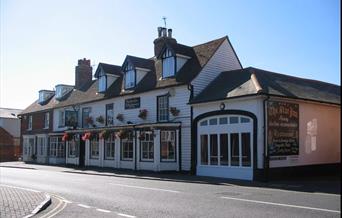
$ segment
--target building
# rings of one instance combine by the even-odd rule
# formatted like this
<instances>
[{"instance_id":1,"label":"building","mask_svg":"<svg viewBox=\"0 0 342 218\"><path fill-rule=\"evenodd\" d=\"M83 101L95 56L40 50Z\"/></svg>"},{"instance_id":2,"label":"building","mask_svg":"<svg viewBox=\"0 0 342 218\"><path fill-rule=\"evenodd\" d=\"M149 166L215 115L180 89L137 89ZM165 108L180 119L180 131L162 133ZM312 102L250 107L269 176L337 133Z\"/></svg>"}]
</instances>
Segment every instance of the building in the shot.
<instances>
[{"instance_id":1,"label":"building","mask_svg":"<svg viewBox=\"0 0 342 218\"><path fill-rule=\"evenodd\" d=\"M20 156L21 152L20 141L20 121L18 117L16 116L23 110L18 109L0 108L0 162L7 161L12 161L17 160Z\"/></svg>"},{"instance_id":2,"label":"building","mask_svg":"<svg viewBox=\"0 0 342 218\"><path fill-rule=\"evenodd\" d=\"M252 68L243 68L228 38L224 37L195 46L189 46L178 43L172 36L172 29L158 28L158 36L154 41L154 57L144 58L127 55L122 65L115 65L100 63L93 74L90 60L84 59L79 60L75 70L75 85L58 84L54 90L40 90L39 99L22 112L22 129L24 160L53 164L67 164L79 166L93 166L158 171L191 171L199 175L213 176L251 180L262 178L276 168L328 164L339 164L340 140L340 86L283 75ZM321 132L320 128L331 129L329 138Z\"/></svg>"}]
</instances>

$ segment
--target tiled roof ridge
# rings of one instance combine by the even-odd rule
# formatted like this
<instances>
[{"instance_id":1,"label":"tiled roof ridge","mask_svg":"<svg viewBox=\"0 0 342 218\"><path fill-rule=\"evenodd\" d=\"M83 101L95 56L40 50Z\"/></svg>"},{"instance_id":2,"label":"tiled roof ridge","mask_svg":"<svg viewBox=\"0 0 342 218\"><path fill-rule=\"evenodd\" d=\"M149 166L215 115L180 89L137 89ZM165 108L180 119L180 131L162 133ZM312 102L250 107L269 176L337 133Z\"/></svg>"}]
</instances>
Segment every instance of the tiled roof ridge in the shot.
<instances>
[{"instance_id":1,"label":"tiled roof ridge","mask_svg":"<svg viewBox=\"0 0 342 218\"><path fill-rule=\"evenodd\" d=\"M251 67L243 68L243 70L247 70L251 73L255 73L254 72L249 70L258 70L260 72L265 72L271 74L278 75L284 77L290 77L296 79L303 80L301 81L313 82L323 84L330 85L338 87L340 87L340 85L335 84L317 80L305 78L291 75L279 73L267 70L260 69L260 68L253 67L249 66ZM224 71L227 72L231 72L229 71ZM257 78L257 75L256 76Z\"/></svg>"}]
</instances>

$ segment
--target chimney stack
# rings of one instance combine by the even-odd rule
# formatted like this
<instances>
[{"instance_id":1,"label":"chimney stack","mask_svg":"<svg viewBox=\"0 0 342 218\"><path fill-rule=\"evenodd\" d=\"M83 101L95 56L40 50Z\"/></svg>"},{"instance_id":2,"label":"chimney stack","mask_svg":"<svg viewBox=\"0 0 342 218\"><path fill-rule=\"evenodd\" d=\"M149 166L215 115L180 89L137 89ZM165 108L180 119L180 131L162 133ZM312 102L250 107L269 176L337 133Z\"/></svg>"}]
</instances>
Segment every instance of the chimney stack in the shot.
<instances>
[{"instance_id":1,"label":"chimney stack","mask_svg":"<svg viewBox=\"0 0 342 218\"><path fill-rule=\"evenodd\" d=\"M92 80L92 68L90 64L90 60L85 58L78 60L78 64L75 69L75 89L79 89L78 90L85 86L85 85L90 83Z\"/></svg>"},{"instance_id":2,"label":"chimney stack","mask_svg":"<svg viewBox=\"0 0 342 218\"><path fill-rule=\"evenodd\" d=\"M154 48L155 56L158 56L165 43L173 44L177 44L177 43L176 39L172 38L172 29L168 29L163 27L158 27L158 39L157 37L154 41Z\"/></svg>"}]
</instances>

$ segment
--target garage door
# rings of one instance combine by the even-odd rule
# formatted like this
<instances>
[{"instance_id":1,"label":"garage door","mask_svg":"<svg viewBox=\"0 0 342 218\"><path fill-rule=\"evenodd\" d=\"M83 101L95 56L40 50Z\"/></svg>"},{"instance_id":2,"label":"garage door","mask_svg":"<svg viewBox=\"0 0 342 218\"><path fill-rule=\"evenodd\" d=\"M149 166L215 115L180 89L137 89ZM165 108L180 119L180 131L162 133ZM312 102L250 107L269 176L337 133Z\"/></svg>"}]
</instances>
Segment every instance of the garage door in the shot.
<instances>
[{"instance_id":1,"label":"garage door","mask_svg":"<svg viewBox=\"0 0 342 218\"><path fill-rule=\"evenodd\" d=\"M210 176L238 179L252 180L253 178L253 120L247 116L227 115L208 117L201 120L197 123L197 152L197 175Z\"/></svg>"}]
</instances>

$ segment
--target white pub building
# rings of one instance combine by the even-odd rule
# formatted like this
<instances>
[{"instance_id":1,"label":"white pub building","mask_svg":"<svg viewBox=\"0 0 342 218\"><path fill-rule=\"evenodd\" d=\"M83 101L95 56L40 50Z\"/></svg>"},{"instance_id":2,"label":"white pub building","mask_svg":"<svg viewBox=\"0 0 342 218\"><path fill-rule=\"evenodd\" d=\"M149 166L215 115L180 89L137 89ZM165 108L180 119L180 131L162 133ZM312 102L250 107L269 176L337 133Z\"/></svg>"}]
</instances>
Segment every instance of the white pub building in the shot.
<instances>
[{"instance_id":1,"label":"white pub building","mask_svg":"<svg viewBox=\"0 0 342 218\"><path fill-rule=\"evenodd\" d=\"M100 63L93 75L90 60L84 59L79 60L75 70L75 85L58 84L54 90L39 90L39 99L24 110L21 114L22 127L23 157L25 161L49 164L64 164L83 167L89 166L138 170L161 171L179 171L192 172L198 175L250 180L263 179L276 174L310 172L319 169L326 171L340 169L340 87L332 84L289 76L253 68L243 68L228 38L224 37L195 46L189 46L178 43L172 36L172 29L158 28L158 38L154 40L154 57L144 58L127 55L122 65Z\"/></svg>"}]
</instances>

